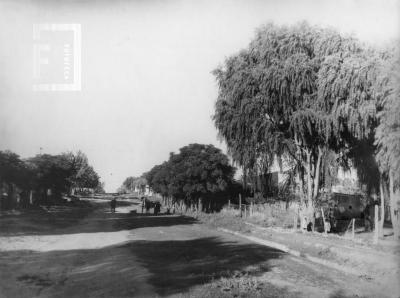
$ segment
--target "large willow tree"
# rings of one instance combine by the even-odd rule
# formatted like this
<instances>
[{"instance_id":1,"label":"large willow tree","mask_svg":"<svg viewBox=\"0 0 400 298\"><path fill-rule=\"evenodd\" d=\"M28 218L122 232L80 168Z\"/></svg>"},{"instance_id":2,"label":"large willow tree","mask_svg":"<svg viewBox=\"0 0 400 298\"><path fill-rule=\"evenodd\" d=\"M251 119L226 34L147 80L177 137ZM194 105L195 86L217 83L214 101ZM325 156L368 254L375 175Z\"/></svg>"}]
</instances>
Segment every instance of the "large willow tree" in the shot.
<instances>
[{"instance_id":1,"label":"large willow tree","mask_svg":"<svg viewBox=\"0 0 400 298\"><path fill-rule=\"evenodd\" d=\"M376 93L373 87L375 83L377 66L381 64L382 57L375 52L365 47L354 38L340 35L337 31L315 27L304 23L294 26L277 26L270 24L259 29L247 49L226 59L225 63L214 71L219 87L219 92L215 110L214 121L220 135L226 142L233 159L242 167L259 173L260 169L267 169L275 157L291 160L297 175L298 189L304 207L312 212L316 204L319 192L322 186L321 177L322 169L326 168L324 162L331 159L326 157L334 153L340 158L346 156L353 144L370 138L376 123Z\"/></svg>"}]
</instances>

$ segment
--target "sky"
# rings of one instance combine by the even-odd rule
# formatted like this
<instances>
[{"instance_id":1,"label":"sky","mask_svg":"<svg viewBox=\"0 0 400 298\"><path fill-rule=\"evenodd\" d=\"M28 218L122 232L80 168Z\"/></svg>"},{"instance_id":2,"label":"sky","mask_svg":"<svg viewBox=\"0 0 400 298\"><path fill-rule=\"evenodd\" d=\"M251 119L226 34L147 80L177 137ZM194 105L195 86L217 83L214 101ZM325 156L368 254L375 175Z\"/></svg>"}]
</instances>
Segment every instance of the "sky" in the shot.
<instances>
[{"instance_id":1,"label":"sky","mask_svg":"<svg viewBox=\"0 0 400 298\"><path fill-rule=\"evenodd\" d=\"M99 1L0 0L0 150L12 150L24 158L43 152L51 154L80 150L85 153L105 184L107 191L115 191L127 176L138 176L167 159L169 154L190 143L214 144L225 152L226 148L219 140L211 118L218 90L212 70L222 64L225 58L245 48L253 37L256 28L265 23L290 24L305 20L312 24L333 27L346 34L352 34L369 43L381 44L399 37L400 19L400 1L344 0L335 1L313 0L253 0L233 1L133 0ZM35 82L33 67L35 61L33 30L33 24L80 24L81 40L80 50L81 86L79 91L34 91L32 87Z\"/></svg>"}]
</instances>

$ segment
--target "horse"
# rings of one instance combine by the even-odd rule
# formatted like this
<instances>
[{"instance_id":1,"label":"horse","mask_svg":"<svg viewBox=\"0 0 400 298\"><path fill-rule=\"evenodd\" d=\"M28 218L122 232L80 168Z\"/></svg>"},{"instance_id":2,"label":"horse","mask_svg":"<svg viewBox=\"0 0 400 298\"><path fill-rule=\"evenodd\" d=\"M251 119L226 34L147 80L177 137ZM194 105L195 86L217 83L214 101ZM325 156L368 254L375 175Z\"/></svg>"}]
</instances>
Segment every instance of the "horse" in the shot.
<instances>
[{"instance_id":1,"label":"horse","mask_svg":"<svg viewBox=\"0 0 400 298\"><path fill-rule=\"evenodd\" d=\"M155 204L151 201L146 198L142 198L143 203L141 204L144 204L144 207L146 211L146 213L148 213L150 209L155 207Z\"/></svg>"}]
</instances>

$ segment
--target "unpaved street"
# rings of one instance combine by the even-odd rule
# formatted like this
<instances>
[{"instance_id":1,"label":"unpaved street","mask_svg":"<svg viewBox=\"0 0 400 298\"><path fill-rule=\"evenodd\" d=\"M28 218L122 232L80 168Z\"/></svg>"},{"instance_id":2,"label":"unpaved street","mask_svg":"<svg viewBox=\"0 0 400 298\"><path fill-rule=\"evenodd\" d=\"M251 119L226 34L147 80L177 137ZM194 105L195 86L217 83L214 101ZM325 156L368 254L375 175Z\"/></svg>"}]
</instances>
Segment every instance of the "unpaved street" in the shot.
<instances>
[{"instance_id":1,"label":"unpaved street","mask_svg":"<svg viewBox=\"0 0 400 298\"><path fill-rule=\"evenodd\" d=\"M379 297L392 296L390 290L383 292L377 283L352 275L346 274L287 255L277 250L256 244L242 238L210 229L191 218L180 216L155 216L130 213L137 205L117 208L117 214L109 213L107 203L94 202L95 208L77 212L66 212L58 214L44 214L38 219L27 218L21 215L1 217L0 258L0 297L127 297L196 296L196 289L223 278L233 278L240 272L256 276L258 280L265 280L265 287L272 285L280 290L270 296L317 297Z\"/></svg>"}]
</instances>

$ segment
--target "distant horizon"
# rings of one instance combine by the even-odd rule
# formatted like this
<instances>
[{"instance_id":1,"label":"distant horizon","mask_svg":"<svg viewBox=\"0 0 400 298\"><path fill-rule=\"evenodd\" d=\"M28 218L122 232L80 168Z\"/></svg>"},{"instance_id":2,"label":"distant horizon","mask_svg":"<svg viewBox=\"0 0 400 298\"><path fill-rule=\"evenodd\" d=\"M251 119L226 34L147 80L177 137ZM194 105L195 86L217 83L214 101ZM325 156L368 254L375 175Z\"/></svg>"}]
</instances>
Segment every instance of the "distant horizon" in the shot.
<instances>
[{"instance_id":1,"label":"distant horizon","mask_svg":"<svg viewBox=\"0 0 400 298\"><path fill-rule=\"evenodd\" d=\"M350 34L370 44L379 45L398 38L400 25L400 1L354 0L328 1L308 0L258 1L184 1L180 0L160 1L77 1L60 3L45 0L23 1L0 0L0 66L0 150L10 150L25 158L41 153L56 154L80 150L86 154L90 163L99 174L108 192L114 192L127 177L140 175L168 158L170 154L191 143L212 144L226 153L226 145L219 141L212 119L218 88L211 71L223 63L224 59L246 47L254 36L256 29L265 23L290 24L306 21L313 25L334 27L341 33ZM81 91L32 91L33 46L32 25L42 23L65 24L80 24L82 40L81 47Z\"/></svg>"}]
</instances>

